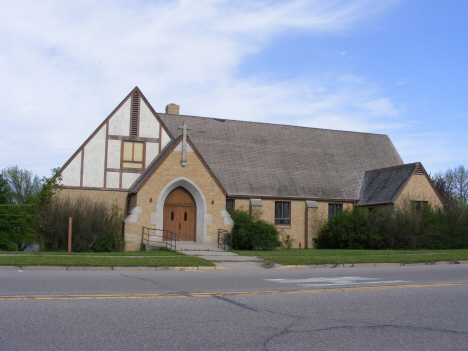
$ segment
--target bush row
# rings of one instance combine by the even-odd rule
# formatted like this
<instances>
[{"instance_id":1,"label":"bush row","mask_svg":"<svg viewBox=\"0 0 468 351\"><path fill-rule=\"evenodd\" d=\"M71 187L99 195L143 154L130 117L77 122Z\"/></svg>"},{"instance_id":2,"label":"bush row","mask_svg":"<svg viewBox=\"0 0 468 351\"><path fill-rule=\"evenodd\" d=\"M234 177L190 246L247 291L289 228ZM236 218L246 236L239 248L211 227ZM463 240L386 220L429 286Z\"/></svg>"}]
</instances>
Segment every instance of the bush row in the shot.
<instances>
[{"instance_id":1,"label":"bush row","mask_svg":"<svg viewBox=\"0 0 468 351\"><path fill-rule=\"evenodd\" d=\"M410 210L403 211L390 208L370 211L366 209L357 207L332 217L321 229L318 236L314 241L317 248L332 249L463 249L468 248L468 206L452 206L441 209L424 206L420 211Z\"/></svg>"}]
</instances>

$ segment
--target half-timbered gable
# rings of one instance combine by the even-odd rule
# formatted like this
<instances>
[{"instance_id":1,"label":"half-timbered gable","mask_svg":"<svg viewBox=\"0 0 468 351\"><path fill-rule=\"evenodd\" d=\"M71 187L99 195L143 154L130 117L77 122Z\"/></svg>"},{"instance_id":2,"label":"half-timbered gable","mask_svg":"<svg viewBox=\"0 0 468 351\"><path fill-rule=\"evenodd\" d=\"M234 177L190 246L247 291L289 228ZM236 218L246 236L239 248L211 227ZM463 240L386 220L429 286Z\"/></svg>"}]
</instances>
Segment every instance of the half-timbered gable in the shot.
<instances>
[{"instance_id":1,"label":"half-timbered gable","mask_svg":"<svg viewBox=\"0 0 468 351\"><path fill-rule=\"evenodd\" d=\"M126 190L134 183L149 166L171 139L166 129L159 118L138 88L135 88L104 121L67 162L61 169L62 179L62 185L66 188L80 188Z\"/></svg>"}]
</instances>

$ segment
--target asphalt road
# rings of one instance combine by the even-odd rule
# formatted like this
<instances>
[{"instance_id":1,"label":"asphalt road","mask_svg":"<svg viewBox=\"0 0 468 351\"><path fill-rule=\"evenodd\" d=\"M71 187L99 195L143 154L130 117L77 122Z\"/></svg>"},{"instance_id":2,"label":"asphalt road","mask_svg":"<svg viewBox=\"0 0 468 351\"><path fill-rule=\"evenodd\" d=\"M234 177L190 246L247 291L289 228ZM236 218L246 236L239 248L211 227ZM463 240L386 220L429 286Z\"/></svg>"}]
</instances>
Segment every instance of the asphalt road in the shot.
<instances>
[{"instance_id":1,"label":"asphalt road","mask_svg":"<svg viewBox=\"0 0 468 351\"><path fill-rule=\"evenodd\" d=\"M289 270L267 269L213 271L102 271L0 271L0 350L345 350L468 350L468 265L327 269L305 269Z\"/></svg>"}]
</instances>

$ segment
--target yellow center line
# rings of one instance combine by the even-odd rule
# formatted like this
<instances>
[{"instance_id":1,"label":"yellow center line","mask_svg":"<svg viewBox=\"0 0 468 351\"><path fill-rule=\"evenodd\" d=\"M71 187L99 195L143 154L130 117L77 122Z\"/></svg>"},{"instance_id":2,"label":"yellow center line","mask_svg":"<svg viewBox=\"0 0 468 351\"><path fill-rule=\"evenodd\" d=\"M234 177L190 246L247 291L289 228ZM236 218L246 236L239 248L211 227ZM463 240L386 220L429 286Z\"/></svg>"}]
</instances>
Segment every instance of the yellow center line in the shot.
<instances>
[{"instance_id":1,"label":"yellow center line","mask_svg":"<svg viewBox=\"0 0 468 351\"><path fill-rule=\"evenodd\" d=\"M359 291L378 290L401 289L417 288L438 287L459 286L468 285L468 282L450 282L448 283L422 284L394 285L363 287L337 288L315 289L290 290L284 291L260 291L218 292L196 293L179 294L175 293L171 294L143 294L121 295L35 295L13 296L0 296L0 301L5 300L76 300L80 299L84 300L91 299L142 299L165 298L203 297L209 297L229 295L249 296L253 295L272 294L302 294L328 292Z\"/></svg>"}]
</instances>

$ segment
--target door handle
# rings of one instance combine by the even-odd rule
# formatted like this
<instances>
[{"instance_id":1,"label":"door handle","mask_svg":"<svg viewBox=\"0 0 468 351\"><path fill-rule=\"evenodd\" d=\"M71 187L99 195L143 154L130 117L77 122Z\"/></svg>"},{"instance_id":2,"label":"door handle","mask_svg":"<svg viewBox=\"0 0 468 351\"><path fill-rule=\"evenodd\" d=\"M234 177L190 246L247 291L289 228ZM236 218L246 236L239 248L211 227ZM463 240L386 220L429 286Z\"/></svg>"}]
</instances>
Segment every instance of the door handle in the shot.
<instances>
[{"instance_id":1,"label":"door handle","mask_svg":"<svg viewBox=\"0 0 468 351\"><path fill-rule=\"evenodd\" d=\"M179 223L179 229L181 229L181 223Z\"/></svg>"}]
</instances>

